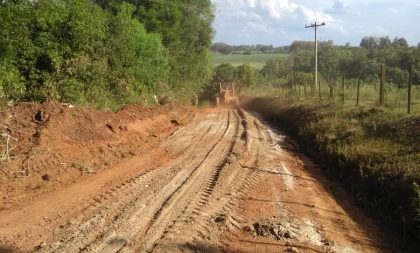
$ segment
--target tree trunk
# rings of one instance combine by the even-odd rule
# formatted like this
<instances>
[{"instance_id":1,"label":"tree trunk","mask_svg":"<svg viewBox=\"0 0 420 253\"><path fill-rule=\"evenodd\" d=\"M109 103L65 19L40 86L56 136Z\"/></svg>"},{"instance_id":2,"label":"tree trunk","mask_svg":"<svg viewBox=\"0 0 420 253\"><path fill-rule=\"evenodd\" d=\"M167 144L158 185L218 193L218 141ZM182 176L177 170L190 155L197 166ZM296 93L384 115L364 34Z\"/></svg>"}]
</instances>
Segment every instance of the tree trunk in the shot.
<instances>
[{"instance_id":1,"label":"tree trunk","mask_svg":"<svg viewBox=\"0 0 420 253\"><path fill-rule=\"evenodd\" d=\"M356 102L356 106L359 106L360 104L360 72L358 72L357 79L357 87Z\"/></svg>"},{"instance_id":2,"label":"tree trunk","mask_svg":"<svg viewBox=\"0 0 420 253\"><path fill-rule=\"evenodd\" d=\"M384 106L385 102L384 94L385 78L385 64L382 64L381 67L381 72L380 87L380 91L379 106Z\"/></svg>"},{"instance_id":3,"label":"tree trunk","mask_svg":"<svg viewBox=\"0 0 420 253\"><path fill-rule=\"evenodd\" d=\"M305 81L304 83L304 95L306 98L307 94L307 89Z\"/></svg>"},{"instance_id":4,"label":"tree trunk","mask_svg":"<svg viewBox=\"0 0 420 253\"><path fill-rule=\"evenodd\" d=\"M408 86L407 99L407 113L410 114L411 114L411 96L412 92L411 94L412 84L412 68L410 65L409 72Z\"/></svg>"}]
</instances>

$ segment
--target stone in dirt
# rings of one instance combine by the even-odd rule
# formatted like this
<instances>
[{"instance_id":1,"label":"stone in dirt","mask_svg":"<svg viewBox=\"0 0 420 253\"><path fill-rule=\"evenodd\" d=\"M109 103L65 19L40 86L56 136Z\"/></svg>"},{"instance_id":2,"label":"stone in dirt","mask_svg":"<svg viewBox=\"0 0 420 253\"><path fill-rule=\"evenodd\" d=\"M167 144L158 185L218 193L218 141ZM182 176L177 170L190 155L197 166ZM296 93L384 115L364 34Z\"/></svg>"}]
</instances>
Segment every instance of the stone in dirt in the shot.
<instances>
[{"instance_id":1,"label":"stone in dirt","mask_svg":"<svg viewBox=\"0 0 420 253\"><path fill-rule=\"evenodd\" d=\"M246 225L243 227L243 231L247 232L251 232L252 230L250 226Z\"/></svg>"},{"instance_id":2,"label":"stone in dirt","mask_svg":"<svg viewBox=\"0 0 420 253\"><path fill-rule=\"evenodd\" d=\"M177 126L181 125L180 124L177 120L173 119L172 118L171 122L173 125Z\"/></svg>"},{"instance_id":3,"label":"stone in dirt","mask_svg":"<svg viewBox=\"0 0 420 253\"><path fill-rule=\"evenodd\" d=\"M225 223L226 221L226 216L222 214L221 215L217 215L214 220L216 223Z\"/></svg>"},{"instance_id":4,"label":"stone in dirt","mask_svg":"<svg viewBox=\"0 0 420 253\"><path fill-rule=\"evenodd\" d=\"M288 247L287 250L289 252L295 253L299 253L299 250L297 248L293 247Z\"/></svg>"},{"instance_id":5,"label":"stone in dirt","mask_svg":"<svg viewBox=\"0 0 420 253\"><path fill-rule=\"evenodd\" d=\"M44 176L43 174L41 178L43 179L41 180L48 181L50 180L50 176L48 174L44 174Z\"/></svg>"}]
</instances>

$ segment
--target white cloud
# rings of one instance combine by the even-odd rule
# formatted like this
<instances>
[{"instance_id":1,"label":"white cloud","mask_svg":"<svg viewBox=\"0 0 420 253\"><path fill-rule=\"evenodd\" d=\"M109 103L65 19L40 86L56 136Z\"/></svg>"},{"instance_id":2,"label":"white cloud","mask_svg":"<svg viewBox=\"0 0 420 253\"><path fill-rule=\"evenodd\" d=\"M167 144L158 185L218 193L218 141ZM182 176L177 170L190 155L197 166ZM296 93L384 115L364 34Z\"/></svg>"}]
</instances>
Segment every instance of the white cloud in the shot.
<instances>
[{"instance_id":1,"label":"white cloud","mask_svg":"<svg viewBox=\"0 0 420 253\"><path fill-rule=\"evenodd\" d=\"M255 9L269 14L270 17L276 19L281 19L293 17L297 17L301 18L306 22L312 22L319 19L322 19L326 21L331 21L333 20L332 16L322 11L322 9L316 10L307 8L303 5L295 3L294 1L288 0L212 0L216 5L219 14L225 14L233 16L239 16L235 13L241 13L245 11L250 15L255 14Z\"/></svg>"},{"instance_id":2,"label":"white cloud","mask_svg":"<svg viewBox=\"0 0 420 253\"><path fill-rule=\"evenodd\" d=\"M369 35L384 35L405 37L412 43L417 43L420 36L420 30L416 31L407 28L406 23L420 22L420 0L406 0L403 5L397 0L269 0L212 0L216 7L216 19L215 23L216 35L215 41L222 41L233 44L253 44L257 43L283 45L291 43L295 39L303 39L308 40L312 39L313 34L303 27L314 22L326 22L326 26L320 29L320 38L324 40L332 40L342 44L349 41L353 44L358 44L362 36ZM396 14L399 18L390 23L389 17ZM388 24L385 31L383 24Z\"/></svg>"}]
</instances>

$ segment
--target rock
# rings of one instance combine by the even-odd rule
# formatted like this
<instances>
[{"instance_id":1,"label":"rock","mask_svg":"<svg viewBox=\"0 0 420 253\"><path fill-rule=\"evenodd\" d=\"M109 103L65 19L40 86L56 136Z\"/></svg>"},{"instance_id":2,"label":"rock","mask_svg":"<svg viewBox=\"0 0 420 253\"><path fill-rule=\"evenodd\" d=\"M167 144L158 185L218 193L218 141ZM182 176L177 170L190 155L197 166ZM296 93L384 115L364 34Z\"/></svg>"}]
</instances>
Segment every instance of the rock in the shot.
<instances>
[{"instance_id":1,"label":"rock","mask_svg":"<svg viewBox=\"0 0 420 253\"><path fill-rule=\"evenodd\" d=\"M297 248L293 247L288 247L287 250L288 252L299 253L299 250Z\"/></svg>"},{"instance_id":2,"label":"rock","mask_svg":"<svg viewBox=\"0 0 420 253\"><path fill-rule=\"evenodd\" d=\"M214 220L216 223L225 223L226 219L226 216L222 214L217 216L216 216Z\"/></svg>"},{"instance_id":3,"label":"rock","mask_svg":"<svg viewBox=\"0 0 420 253\"><path fill-rule=\"evenodd\" d=\"M297 248L293 247L291 247L291 252L294 253L299 253L299 250Z\"/></svg>"},{"instance_id":4,"label":"rock","mask_svg":"<svg viewBox=\"0 0 420 253\"><path fill-rule=\"evenodd\" d=\"M247 232L251 232L252 230L250 226L247 225L243 227L243 231Z\"/></svg>"},{"instance_id":5,"label":"rock","mask_svg":"<svg viewBox=\"0 0 420 253\"><path fill-rule=\"evenodd\" d=\"M43 179L41 180L48 181L50 180L50 178L48 174L44 174L41 178Z\"/></svg>"},{"instance_id":6,"label":"rock","mask_svg":"<svg viewBox=\"0 0 420 253\"><path fill-rule=\"evenodd\" d=\"M288 239L292 238L292 237L289 231L286 231L283 235L283 237Z\"/></svg>"},{"instance_id":7,"label":"rock","mask_svg":"<svg viewBox=\"0 0 420 253\"><path fill-rule=\"evenodd\" d=\"M41 242L39 245L35 246L35 250L39 250L45 247L46 246L46 242Z\"/></svg>"},{"instance_id":8,"label":"rock","mask_svg":"<svg viewBox=\"0 0 420 253\"><path fill-rule=\"evenodd\" d=\"M171 122L173 125L177 126L181 125L180 124L177 120L173 119L172 118Z\"/></svg>"},{"instance_id":9,"label":"rock","mask_svg":"<svg viewBox=\"0 0 420 253\"><path fill-rule=\"evenodd\" d=\"M33 121L36 122L43 122L48 120L49 118L49 114L48 114L41 110L37 111L33 116Z\"/></svg>"}]
</instances>

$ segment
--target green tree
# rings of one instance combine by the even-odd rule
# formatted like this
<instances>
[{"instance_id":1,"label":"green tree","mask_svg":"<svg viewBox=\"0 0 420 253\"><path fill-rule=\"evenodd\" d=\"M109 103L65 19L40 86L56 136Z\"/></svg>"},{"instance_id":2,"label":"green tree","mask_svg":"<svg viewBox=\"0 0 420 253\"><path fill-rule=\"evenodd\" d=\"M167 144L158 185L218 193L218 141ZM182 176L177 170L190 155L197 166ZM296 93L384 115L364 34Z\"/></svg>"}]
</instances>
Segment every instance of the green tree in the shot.
<instances>
[{"instance_id":1,"label":"green tree","mask_svg":"<svg viewBox=\"0 0 420 253\"><path fill-rule=\"evenodd\" d=\"M239 92L246 87L250 87L256 84L256 71L248 64L244 64L238 66L235 71L234 76L235 83L238 91Z\"/></svg>"}]
</instances>

